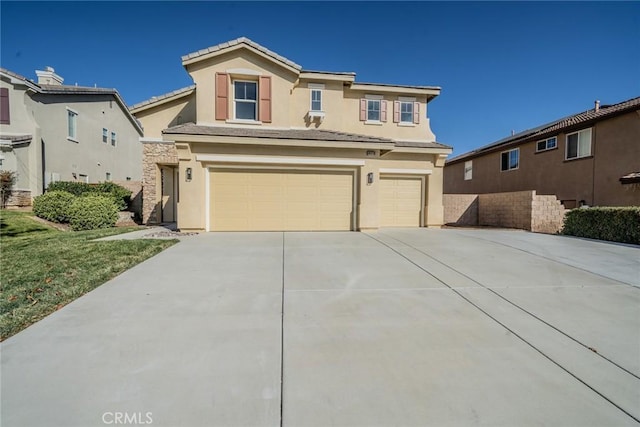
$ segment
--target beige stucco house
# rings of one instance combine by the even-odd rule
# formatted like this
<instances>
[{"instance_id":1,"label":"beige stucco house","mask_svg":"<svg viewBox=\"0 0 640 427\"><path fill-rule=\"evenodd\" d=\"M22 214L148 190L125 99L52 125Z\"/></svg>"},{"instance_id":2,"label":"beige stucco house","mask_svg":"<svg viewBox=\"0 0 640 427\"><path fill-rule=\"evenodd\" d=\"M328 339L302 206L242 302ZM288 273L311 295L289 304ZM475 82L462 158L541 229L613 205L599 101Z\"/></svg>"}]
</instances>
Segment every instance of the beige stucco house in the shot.
<instances>
[{"instance_id":1,"label":"beige stucco house","mask_svg":"<svg viewBox=\"0 0 640 427\"><path fill-rule=\"evenodd\" d=\"M610 105L601 105L597 100L594 108L530 129L446 161L444 189L446 194L483 194L534 190L541 195L555 195L567 209L585 205L592 206L640 206L640 190L638 174L640 170L640 96Z\"/></svg>"},{"instance_id":2,"label":"beige stucco house","mask_svg":"<svg viewBox=\"0 0 640 427\"><path fill-rule=\"evenodd\" d=\"M37 83L8 70L0 68L0 169L15 171L17 178L10 204L19 205L30 205L32 198L42 193L51 181L80 181L92 183L106 181L126 182L140 181L142 172L142 148L139 140L142 135L142 129L116 90L103 88L63 85L63 79L48 66L46 70L36 71L38 78Z\"/></svg>"},{"instance_id":3,"label":"beige stucco house","mask_svg":"<svg viewBox=\"0 0 640 427\"><path fill-rule=\"evenodd\" d=\"M181 230L227 231L262 230L363 230L389 226L419 227L443 225L442 185L444 163L452 148L437 142L431 130L427 113L428 103L440 94L440 87L379 84L355 82L355 73L310 71L246 38L241 38L189 54L182 58L182 63L195 84L129 107L144 129L143 219L147 222L176 221Z\"/></svg>"}]
</instances>

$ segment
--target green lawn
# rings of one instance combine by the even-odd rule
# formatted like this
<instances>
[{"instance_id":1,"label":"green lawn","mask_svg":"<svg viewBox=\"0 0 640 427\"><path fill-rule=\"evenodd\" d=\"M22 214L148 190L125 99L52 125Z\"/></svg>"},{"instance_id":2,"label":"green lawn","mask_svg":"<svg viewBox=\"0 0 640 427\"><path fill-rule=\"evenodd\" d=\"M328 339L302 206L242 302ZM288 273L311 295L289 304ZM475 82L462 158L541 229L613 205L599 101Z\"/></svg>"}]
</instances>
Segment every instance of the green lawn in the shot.
<instances>
[{"instance_id":1,"label":"green lawn","mask_svg":"<svg viewBox=\"0 0 640 427\"><path fill-rule=\"evenodd\" d=\"M137 227L115 228L76 232L56 230L33 220L32 213L0 210L0 340L6 339L133 266L173 245L178 240L129 240L94 242L93 239L135 230Z\"/></svg>"}]
</instances>

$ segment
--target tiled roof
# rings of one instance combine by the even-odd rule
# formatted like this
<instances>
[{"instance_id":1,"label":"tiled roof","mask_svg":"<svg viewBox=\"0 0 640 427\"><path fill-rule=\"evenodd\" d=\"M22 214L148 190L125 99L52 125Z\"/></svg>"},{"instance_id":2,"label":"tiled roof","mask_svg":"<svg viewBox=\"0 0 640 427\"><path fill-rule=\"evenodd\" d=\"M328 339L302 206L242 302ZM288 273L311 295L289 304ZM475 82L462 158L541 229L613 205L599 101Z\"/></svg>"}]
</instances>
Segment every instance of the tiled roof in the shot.
<instances>
[{"instance_id":1,"label":"tiled roof","mask_svg":"<svg viewBox=\"0 0 640 427\"><path fill-rule=\"evenodd\" d=\"M540 139L583 125L589 124L629 111L640 109L640 97L636 97L616 104L601 106L598 110L592 109L573 115L553 121L549 123L524 131L469 152L452 158L447 161L448 164L461 161L465 159L473 158L486 153L509 146Z\"/></svg>"},{"instance_id":2,"label":"tiled roof","mask_svg":"<svg viewBox=\"0 0 640 427\"><path fill-rule=\"evenodd\" d=\"M116 95L118 90L111 88L89 87L84 86L66 85L45 85L41 84L42 92L48 94L80 94L84 95L105 94Z\"/></svg>"},{"instance_id":3,"label":"tiled roof","mask_svg":"<svg viewBox=\"0 0 640 427\"><path fill-rule=\"evenodd\" d=\"M372 86L395 87L401 88L418 89L422 89L441 90L441 87L435 86L429 86L407 85L402 85L382 83L375 83L367 82L369 83L361 82L356 82L353 84L359 85Z\"/></svg>"},{"instance_id":4,"label":"tiled roof","mask_svg":"<svg viewBox=\"0 0 640 427\"><path fill-rule=\"evenodd\" d=\"M396 144L397 147L420 148L435 148L452 149L452 147L447 145L436 142L427 142L405 141L397 141Z\"/></svg>"},{"instance_id":5,"label":"tiled roof","mask_svg":"<svg viewBox=\"0 0 640 427\"><path fill-rule=\"evenodd\" d=\"M138 109L138 108L153 104L160 101L176 96L183 94L195 89L195 85L190 85L190 86L175 90L174 91L157 96L155 96L147 100L140 102L129 107L130 110Z\"/></svg>"},{"instance_id":6,"label":"tiled roof","mask_svg":"<svg viewBox=\"0 0 640 427\"><path fill-rule=\"evenodd\" d=\"M0 140L7 140L11 142L11 145L17 145L25 143L30 143L32 139L32 135L30 134L14 135L10 135L0 134Z\"/></svg>"},{"instance_id":7,"label":"tiled roof","mask_svg":"<svg viewBox=\"0 0 640 427\"><path fill-rule=\"evenodd\" d=\"M324 71L312 70L302 69L301 72L304 73L311 73L326 74L341 75L350 76L354 76L357 74L354 72L342 72Z\"/></svg>"},{"instance_id":8,"label":"tiled roof","mask_svg":"<svg viewBox=\"0 0 640 427\"><path fill-rule=\"evenodd\" d=\"M315 129L278 129L248 128L213 126L208 126L196 125L192 123L188 123L163 130L164 134L210 135L215 136L246 137L259 138L282 139L314 140L323 141L358 142L371 143L393 143L392 139L374 137L348 133Z\"/></svg>"},{"instance_id":9,"label":"tiled roof","mask_svg":"<svg viewBox=\"0 0 640 427\"><path fill-rule=\"evenodd\" d=\"M240 37L240 38L226 42L182 56L182 61L184 62L218 51L240 44L245 44L299 71L302 67L294 62L245 37Z\"/></svg>"},{"instance_id":10,"label":"tiled roof","mask_svg":"<svg viewBox=\"0 0 640 427\"><path fill-rule=\"evenodd\" d=\"M33 82L23 76L13 72L7 69L0 67L0 72L4 73L10 76L23 81L33 83Z\"/></svg>"}]
</instances>

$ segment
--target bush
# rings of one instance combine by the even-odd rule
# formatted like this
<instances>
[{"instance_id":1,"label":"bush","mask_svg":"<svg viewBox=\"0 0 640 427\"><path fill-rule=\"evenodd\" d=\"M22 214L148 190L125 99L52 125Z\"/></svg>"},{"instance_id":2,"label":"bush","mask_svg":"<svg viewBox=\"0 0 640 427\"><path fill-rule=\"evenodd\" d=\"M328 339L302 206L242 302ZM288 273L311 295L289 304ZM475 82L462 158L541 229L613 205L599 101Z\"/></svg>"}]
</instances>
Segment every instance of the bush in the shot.
<instances>
[{"instance_id":1,"label":"bush","mask_svg":"<svg viewBox=\"0 0 640 427\"><path fill-rule=\"evenodd\" d=\"M50 191L42 195L35 197L33 201L33 211L36 216L54 222L61 223L65 223L69 221L69 209L72 204L77 198L71 193L64 191Z\"/></svg>"},{"instance_id":2,"label":"bush","mask_svg":"<svg viewBox=\"0 0 640 427\"><path fill-rule=\"evenodd\" d=\"M74 195L80 196L100 194L107 195L112 198L120 210L126 210L129 205L132 192L117 184L110 182L106 182L98 184L89 184L82 182L77 182L57 181L49 184L47 191L66 191Z\"/></svg>"},{"instance_id":3,"label":"bush","mask_svg":"<svg viewBox=\"0 0 640 427\"><path fill-rule=\"evenodd\" d=\"M82 182L55 181L50 183L47 188L47 192L56 191L65 191L72 194L76 196L80 196L88 192L92 191L90 185L86 183Z\"/></svg>"},{"instance_id":4,"label":"bush","mask_svg":"<svg viewBox=\"0 0 640 427\"><path fill-rule=\"evenodd\" d=\"M640 244L640 207L597 207L595 208L582 208L570 210L565 217L562 234L588 238L626 243Z\"/></svg>"},{"instance_id":5,"label":"bush","mask_svg":"<svg viewBox=\"0 0 640 427\"><path fill-rule=\"evenodd\" d=\"M107 228L115 226L118 216L119 209L111 196L97 195L87 195L75 199L69 208L69 222L72 230L88 230L100 228Z\"/></svg>"},{"instance_id":6,"label":"bush","mask_svg":"<svg viewBox=\"0 0 640 427\"><path fill-rule=\"evenodd\" d=\"M0 207L4 209L6 206L17 178L15 171L1 170L0 173Z\"/></svg>"},{"instance_id":7,"label":"bush","mask_svg":"<svg viewBox=\"0 0 640 427\"><path fill-rule=\"evenodd\" d=\"M120 210L126 210L130 204L132 192L121 186L117 184L110 182L106 182L95 185L91 188L95 191L101 194L107 194L111 196Z\"/></svg>"}]
</instances>

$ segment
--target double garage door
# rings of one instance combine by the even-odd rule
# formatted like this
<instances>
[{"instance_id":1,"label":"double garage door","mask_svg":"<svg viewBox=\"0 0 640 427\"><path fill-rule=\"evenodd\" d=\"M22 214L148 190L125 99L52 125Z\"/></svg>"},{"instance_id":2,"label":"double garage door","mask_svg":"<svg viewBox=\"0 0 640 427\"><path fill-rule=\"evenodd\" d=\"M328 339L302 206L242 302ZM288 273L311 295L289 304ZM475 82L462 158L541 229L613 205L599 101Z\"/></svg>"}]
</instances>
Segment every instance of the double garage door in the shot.
<instances>
[{"instance_id":1,"label":"double garage door","mask_svg":"<svg viewBox=\"0 0 640 427\"><path fill-rule=\"evenodd\" d=\"M354 229L354 173L350 171L317 171L258 169L213 169L209 175L209 230L216 231L336 231ZM422 195L423 181L417 177L388 177L382 176L379 183L380 226L417 227L421 225L420 217L423 203Z\"/></svg>"}]
</instances>

